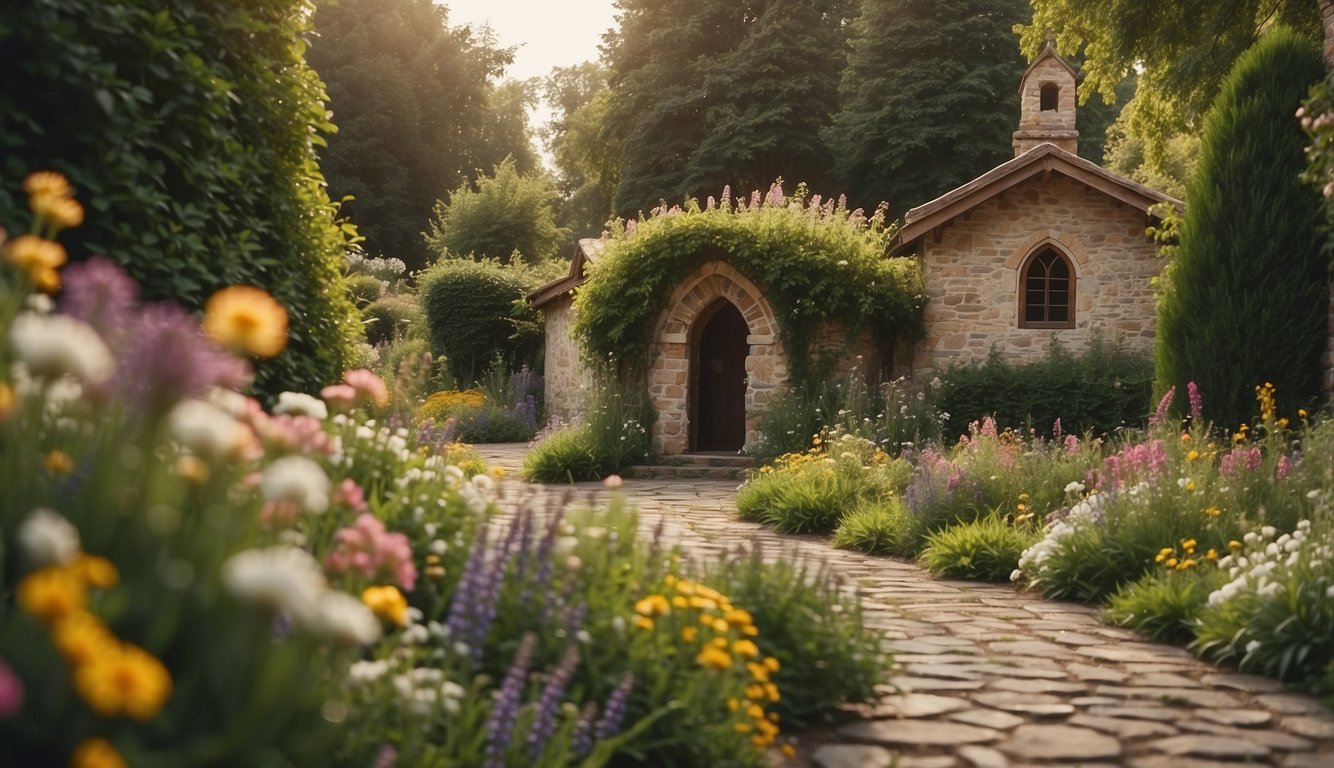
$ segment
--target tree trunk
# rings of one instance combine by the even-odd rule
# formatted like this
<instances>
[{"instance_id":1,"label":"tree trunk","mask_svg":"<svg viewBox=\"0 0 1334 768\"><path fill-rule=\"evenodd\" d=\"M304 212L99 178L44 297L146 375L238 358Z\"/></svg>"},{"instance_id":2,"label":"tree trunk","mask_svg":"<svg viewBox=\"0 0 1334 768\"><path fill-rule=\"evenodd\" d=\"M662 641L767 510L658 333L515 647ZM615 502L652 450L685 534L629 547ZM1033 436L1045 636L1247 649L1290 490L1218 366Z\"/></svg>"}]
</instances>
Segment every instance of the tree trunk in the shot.
<instances>
[{"instance_id":1,"label":"tree trunk","mask_svg":"<svg viewBox=\"0 0 1334 768\"><path fill-rule=\"evenodd\" d=\"M1317 0L1322 19L1324 38L1323 57L1327 71L1334 72L1334 0Z\"/></svg>"}]
</instances>

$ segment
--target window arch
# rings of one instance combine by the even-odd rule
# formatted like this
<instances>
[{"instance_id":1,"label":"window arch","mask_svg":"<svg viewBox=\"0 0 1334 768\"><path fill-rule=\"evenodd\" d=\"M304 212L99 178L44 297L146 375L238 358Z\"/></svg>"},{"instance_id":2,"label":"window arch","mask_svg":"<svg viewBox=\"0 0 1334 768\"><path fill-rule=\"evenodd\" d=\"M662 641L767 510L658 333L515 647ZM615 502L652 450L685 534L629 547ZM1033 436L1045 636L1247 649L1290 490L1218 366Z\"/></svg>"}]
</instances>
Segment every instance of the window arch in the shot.
<instances>
[{"instance_id":1,"label":"window arch","mask_svg":"<svg viewBox=\"0 0 1334 768\"><path fill-rule=\"evenodd\" d=\"M1019 324L1020 328L1073 328L1074 324L1075 273L1067 257L1054 247L1048 245L1038 249L1028 257L1020 271L1020 293Z\"/></svg>"}]
</instances>

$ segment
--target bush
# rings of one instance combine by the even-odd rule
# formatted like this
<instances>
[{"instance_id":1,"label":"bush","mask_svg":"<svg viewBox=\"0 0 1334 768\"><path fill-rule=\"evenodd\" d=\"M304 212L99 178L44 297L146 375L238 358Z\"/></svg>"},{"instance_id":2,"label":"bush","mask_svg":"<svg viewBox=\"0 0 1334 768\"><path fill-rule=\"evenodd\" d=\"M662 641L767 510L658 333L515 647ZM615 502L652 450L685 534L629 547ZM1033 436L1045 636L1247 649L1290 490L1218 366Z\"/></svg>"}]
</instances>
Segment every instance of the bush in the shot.
<instances>
[{"instance_id":1,"label":"bush","mask_svg":"<svg viewBox=\"0 0 1334 768\"><path fill-rule=\"evenodd\" d=\"M369 304L362 311L367 339L373 345L385 344L400 336L410 335L421 324L423 315L415 297L391 294Z\"/></svg>"},{"instance_id":2,"label":"bush","mask_svg":"<svg viewBox=\"0 0 1334 768\"><path fill-rule=\"evenodd\" d=\"M920 532L916 530L913 519L900 498L890 497L878 501L864 502L842 516L832 538L832 545L837 548L854 550L869 554L889 554L912 557L917 551Z\"/></svg>"},{"instance_id":3,"label":"bush","mask_svg":"<svg viewBox=\"0 0 1334 768\"><path fill-rule=\"evenodd\" d=\"M992 513L978 520L949 527L928 535L920 557L924 565L934 575L988 581L1008 581L1016 568L1021 554L1041 536L1032 525L1016 525L1004 516Z\"/></svg>"},{"instance_id":4,"label":"bush","mask_svg":"<svg viewBox=\"0 0 1334 768\"><path fill-rule=\"evenodd\" d=\"M371 275L352 273L345 279L349 295L358 308L364 308L371 303L379 300L384 296L386 289L385 283L378 278Z\"/></svg>"},{"instance_id":5,"label":"bush","mask_svg":"<svg viewBox=\"0 0 1334 768\"><path fill-rule=\"evenodd\" d=\"M560 196L549 176L541 172L530 175L519 174L514 157L510 156L492 169L491 175L478 178L476 188L466 183L450 192L448 204L437 200L426 238L428 248L443 258L458 258L535 263L551 260L569 233L555 224L555 209Z\"/></svg>"},{"instance_id":6,"label":"bush","mask_svg":"<svg viewBox=\"0 0 1334 768\"><path fill-rule=\"evenodd\" d=\"M941 375L937 407L948 414L945 435L966 435L970 423L992 416L1000 427L1026 431L1031 428L1042 434L1050 434L1058 419L1065 433L1107 435L1125 427L1143 425L1151 397L1153 369L1151 360L1096 342L1087 351L1076 357L1054 343L1042 361L1016 365L1002 362L995 352L984 362L953 366Z\"/></svg>"},{"instance_id":7,"label":"bush","mask_svg":"<svg viewBox=\"0 0 1334 768\"><path fill-rule=\"evenodd\" d=\"M737 604L747 606L760 632L760 645L782 665L772 677L782 692L782 700L773 705L785 727L805 727L819 720L828 720L836 703L873 701L876 684L884 681L893 659L881 649L879 633L863 626L861 606L826 569L786 558L766 563L758 546L734 556L716 560L705 571L705 580L730 596Z\"/></svg>"},{"instance_id":8,"label":"bush","mask_svg":"<svg viewBox=\"0 0 1334 768\"><path fill-rule=\"evenodd\" d=\"M645 408L637 398L627 395L605 370L595 374L592 390L585 398L589 410L573 424L556 428L549 436L539 438L525 458L523 473L527 479L539 482L571 482L596 479L621 472L632 466L645 463L648 458L647 431L640 420Z\"/></svg>"},{"instance_id":9,"label":"bush","mask_svg":"<svg viewBox=\"0 0 1334 768\"><path fill-rule=\"evenodd\" d=\"M1215 566L1182 571L1168 569L1150 573L1137 581L1122 587L1110 597L1104 615L1107 621L1130 628L1158 641L1184 645L1195 638L1195 625L1211 593L1223 585L1228 579Z\"/></svg>"},{"instance_id":10,"label":"bush","mask_svg":"<svg viewBox=\"0 0 1334 768\"><path fill-rule=\"evenodd\" d=\"M103 253L128 269L148 299L173 299L194 310L222 286L241 283L260 286L275 296L293 318L289 343L281 356L258 363L255 390L271 397L285 388L311 392L339 376L359 332L340 270L347 239L325 190L314 150L331 128L323 102L323 85L302 57L310 19L306 0L279 0L238 6L189 0L166 5L146 0L71 0L57 3L26 3L8 10L0 20L0 47L6 76L1 84L0 177L16 181L32 170L51 167L67 175L88 205L85 224L65 239L71 253ZM0 185L0 226L12 232L27 231L17 182Z\"/></svg>"},{"instance_id":11,"label":"bush","mask_svg":"<svg viewBox=\"0 0 1334 768\"><path fill-rule=\"evenodd\" d=\"M499 359L509 370L534 361L542 338L532 333L537 313L526 304L525 296L535 286L527 273L492 262L444 259L418 275L418 287L433 352L444 357L449 371L459 383L467 385L478 381L491 361Z\"/></svg>"},{"instance_id":12,"label":"bush","mask_svg":"<svg viewBox=\"0 0 1334 768\"><path fill-rule=\"evenodd\" d=\"M1310 38L1283 27L1268 30L1232 67L1207 117L1197 171L1192 178L1174 259L1161 280L1156 353L1158 389L1182 388L1192 379L1205 391L1204 414L1209 420L1229 427L1248 418L1252 386L1273 382L1293 406L1314 403L1321 394L1321 363L1328 333L1328 263L1317 227L1320 216L1320 195L1299 180L1305 166L1304 135L1293 115L1311 86L1323 78L1320 50ZM1237 349L1264 350L1256 354L1236 356Z\"/></svg>"}]
</instances>

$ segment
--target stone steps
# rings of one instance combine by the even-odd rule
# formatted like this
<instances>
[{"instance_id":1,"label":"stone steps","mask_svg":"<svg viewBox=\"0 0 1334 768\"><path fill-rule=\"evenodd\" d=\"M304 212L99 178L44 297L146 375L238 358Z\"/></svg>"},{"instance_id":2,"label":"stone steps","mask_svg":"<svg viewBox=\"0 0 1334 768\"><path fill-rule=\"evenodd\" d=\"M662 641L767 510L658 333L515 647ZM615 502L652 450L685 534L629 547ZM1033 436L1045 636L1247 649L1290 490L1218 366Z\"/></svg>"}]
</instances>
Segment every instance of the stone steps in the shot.
<instances>
[{"instance_id":1,"label":"stone steps","mask_svg":"<svg viewBox=\"0 0 1334 768\"><path fill-rule=\"evenodd\" d=\"M659 458L658 463L631 467L624 474L626 478L649 479L700 479L744 481L755 464L751 457L727 453L695 453Z\"/></svg>"}]
</instances>

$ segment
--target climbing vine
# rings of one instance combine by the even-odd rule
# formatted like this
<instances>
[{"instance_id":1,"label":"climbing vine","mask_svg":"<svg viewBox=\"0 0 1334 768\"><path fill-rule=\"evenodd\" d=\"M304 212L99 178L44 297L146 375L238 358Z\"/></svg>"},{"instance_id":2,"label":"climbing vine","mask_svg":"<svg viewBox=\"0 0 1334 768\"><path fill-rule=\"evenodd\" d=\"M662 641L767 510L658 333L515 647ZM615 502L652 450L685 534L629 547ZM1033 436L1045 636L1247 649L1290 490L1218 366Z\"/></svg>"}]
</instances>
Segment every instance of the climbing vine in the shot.
<instances>
[{"instance_id":1,"label":"climbing vine","mask_svg":"<svg viewBox=\"0 0 1334 768\"><path fill-rule=\"evenodd\" d=\"M723 259L761 288L777 315L780 338L789 354L789 368L794 386L813 383L822 372L812 365L810 350L818 329L835 320L847 331L849 342L868 327L882 344L921 337L924 294L920 265L915 258L889 258L884 255L894 228L885 225L881 211L868 218L860 209L847 212L843 198L825 200L801 187L788 197L776 183L765 196L756 191L749 199L733 200L725 187L719 201L710 196L702 209L694 198L682 206L655 208L648 216L617 227L600 259L586 267L586 281L576 292L575 334L589 356L627 361L645 359L654 322L678 283L709 260Z\"/></svg>"}]
</instances>

